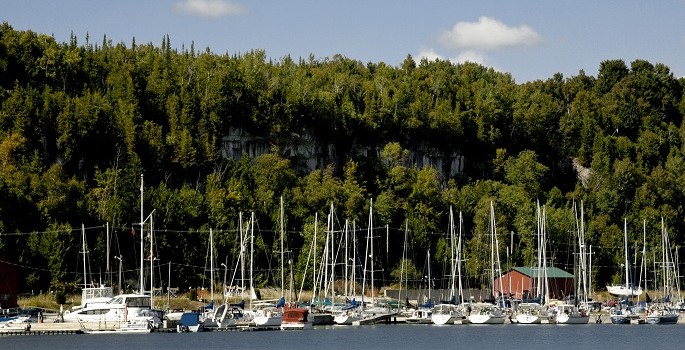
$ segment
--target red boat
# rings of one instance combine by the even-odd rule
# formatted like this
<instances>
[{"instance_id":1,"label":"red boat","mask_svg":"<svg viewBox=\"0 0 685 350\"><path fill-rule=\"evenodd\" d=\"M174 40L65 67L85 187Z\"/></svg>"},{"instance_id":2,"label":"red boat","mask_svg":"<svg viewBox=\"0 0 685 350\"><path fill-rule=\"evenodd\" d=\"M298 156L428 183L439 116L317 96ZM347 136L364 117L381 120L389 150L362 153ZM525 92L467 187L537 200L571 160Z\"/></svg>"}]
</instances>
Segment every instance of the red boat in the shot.
<instances>
[{"instance_id":1,"label":"red boat","mask_svg":"<svg viewBox=\"0 0 685 350\"><path fill-rule=\"evenodd\" d=\"M305 327L312 326L307 321L309 311L305 308L286 308L283 313L281 324L281 330L288 330L295 329L293 330L304 329Z\"/></svg>"}]
</instances>

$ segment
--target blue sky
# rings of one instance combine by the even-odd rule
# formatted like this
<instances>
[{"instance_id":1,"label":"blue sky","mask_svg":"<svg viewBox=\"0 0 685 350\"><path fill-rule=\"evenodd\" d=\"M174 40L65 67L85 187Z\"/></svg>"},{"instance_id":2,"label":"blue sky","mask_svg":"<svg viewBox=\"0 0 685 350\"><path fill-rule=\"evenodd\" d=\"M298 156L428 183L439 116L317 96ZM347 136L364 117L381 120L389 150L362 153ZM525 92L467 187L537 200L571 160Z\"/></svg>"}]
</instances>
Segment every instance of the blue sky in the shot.
<instances>
[{"instance_id":1,"label":"blue sky","mask_svg":"<svg viewBox=\"0 0 685 350\"><path fill-rule=\"evenodd\" d=\"M595 77L602 60L623 59L628 65L637 58L667 65L677 78L685 75L685 0L640 1L636 0L543 0L535 1L495 0L491 1L425 0L419 1L397 0L151 0L2 0L0 19L7 22L16 30L28 30L54 35L59 42L67 42L72 32L83 45L87 32L91 42L101 42L104 34L115 43L122 42L129 46L134 36L137 43L159 44L167 33L174 48L189 47L193 41L197 50L208 48L217 54L243 52L255 49L264 49L268 57L278 60L287 54L294 58L314 56L320 59L338 54L364 62L383 62L397 67L410 53L418 62L420 57L448 59L454 62L473 61L511 74L517 82L549 78L558 71L566 77L578 75L579 70Z\"/></svg>"}]
</instances>

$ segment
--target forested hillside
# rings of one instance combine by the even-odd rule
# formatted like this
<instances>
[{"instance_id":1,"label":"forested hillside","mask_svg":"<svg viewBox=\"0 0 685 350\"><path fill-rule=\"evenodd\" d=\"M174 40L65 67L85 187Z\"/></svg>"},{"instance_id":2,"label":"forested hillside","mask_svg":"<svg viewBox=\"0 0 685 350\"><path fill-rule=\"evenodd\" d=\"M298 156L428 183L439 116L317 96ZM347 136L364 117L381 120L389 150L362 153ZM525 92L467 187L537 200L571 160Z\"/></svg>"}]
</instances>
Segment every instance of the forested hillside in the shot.
<instances>
[{"instance_id":1,"label":"forested hillside","mask_svg":"<svg viewBox=\"0 0 685 350\"><path fill-rule=\"evenodd\" d=\"M447 236L449 209L463 213L467 272L471 287L484 283L490 203L494 203L503 266L520 266L535 262L536 201L545 206L552 264L572 272L575 222L572 203L584 202L586 241L593 246L594 283L599 288L620 278L623 255L623 221L626 217L633 259L642 260L643 220L646 220L647 258L651 270L660 245L662 217L674 248L685 243L685 144L683 79L676 78L664 64L614 59L599 62L596 76L581 72L570 78L557 74L544 81L516 83L511 76L477 64L407 59L398 67L379 62L364 63L343 56L271 59L260 50L230 56L192 47L172 49L170 37L161 38L161 45L74 38L68 43L56 42L52 36L14 29L6 22L0 29L0 259L18 265L23 291L53 288L71 288L82 281L81 224L85 225L90 271L105 273L108 224L111 250L110 271L117 271L120 255L128 287L136 287L140 236L140 174L144 174L144 217L154 211L155 258L174 269L172 285L184 288L208 285L209 229L213 231L215 259L234 269L239 250L238 220L241 212L244 226L253 211L255 216L255 269L259 285L280 285L280 196L284 201L285 244L300 277L305 266L318 212L318 257L322 254L328 214L332 203L338 240L347 220L350 230L354 221L359 251L364 252L371 200L376 251L377 278L388 284L401 257L406 229L410 258L419 277L430 249L434 276L443 276L450 257ZM222 158L222 137L235 128L272 140L307 134L337 154L328 166L306 173L298 172L287 150L275 142L270 153L238 160ZM451 178L440 169L412 166L407 154L418 148L464 157L464 171Z\"/></svg>"}]
</instances>

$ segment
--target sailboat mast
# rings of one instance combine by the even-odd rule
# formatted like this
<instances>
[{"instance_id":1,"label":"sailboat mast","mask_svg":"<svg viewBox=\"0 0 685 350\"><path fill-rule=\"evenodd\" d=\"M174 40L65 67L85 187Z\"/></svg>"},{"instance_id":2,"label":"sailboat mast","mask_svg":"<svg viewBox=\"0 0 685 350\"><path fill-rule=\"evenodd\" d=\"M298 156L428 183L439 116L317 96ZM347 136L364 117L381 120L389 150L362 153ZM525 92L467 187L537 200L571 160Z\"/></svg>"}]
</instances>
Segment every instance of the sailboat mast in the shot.
<instances>
[{"instance_id":1,"label":"sailboat mast","mask_svg":"<svg viewBox=\"0 0 685 350\"><path fill-rule=\"evenodd\" d=\"M494 286L494 268L495 264L494 251L495 247L494 246L494 208L491 200L490 207L490 228L491 240L490 245L491 251L491 255L490 264L491 262L490 271L490 282L492 290L492 295L495 299Z\"/></svg>"},{"instance_id":2,"label":"sailboat mast","mask_svg":"<svg viewBox=\"0 0 685 350\"><path fill-rule=\"evenodd\" d=\"M450 298L455 295L455 241L454 226L454 222L453 211L452 206L450 206L449 221L448 229L449 233L451 258L450 263Z\"/></svg>"},{"instance_id":3,"label":"sailboat mast","mask_svg":"<svg viewBox=\"0 0 685 350\"><path fill-rule=\"evenodd\" d=\"M545 305L549 301L550 297L549 292L549 281L547 271L546 245L546 206L543 206L542 225L543 229L542 230L543 235L542 236L542 244L543 264L543 268L545 288L545 301L544 299Z\"/></svg>"},{"instance_id":4,"label":"sailboat mast","mask_svg":"<svg viewBox=\"0 0 685 350\"><path fill-rule=\"evenodd\" d=\"M590 296L593 292L592 275L592 257L593 253L592 246L590 243L589 248L589 254L588 273L587 272L588 279L588 283L587 283L589 290L589 292Z\"/></svg>"},{"instance_id":5,"label":"sailboat mast","mask_svg":"<svg viewBox=\"0 0 685 350\"><path fill-rule=\"evenodd\" d=\"M536 237L537 247L537 265L536 288L536 296L542 297L542 282L541 278L542 274L542 251L541 247L542 227L540 207L539 200L537 203L537 233Z\"/></svg>"},{"instance_id":6,"label":"sailboat mast","mask_svg":"<svg viewBox=\"0 0 685 350\"><path fill-rule=\"evenodd\" d=\"M646 219L643 219L643 241L642 260L641 273L640 273L642 276L644 271L644 290L646 294L647 288L647 271L646 250Z\"/></svg>"},{"instance_id":7,"label":"sailboat mast","mask_svg":"<svg viewBox=\"0 0 685 350\"><path fill-rule=\"evenodd\" d=\"M352 296L356 296L356 257L357 259L356 252L356 222L357 221L353 220L352 225L352 247L353 245L352 256Z\"/></svg>"},{"instance_id":8,"label":"sailboat mast","mask_svg":"<svg viewBox=\"0 0 685 350\"><path fill-rule=\"evenodd\" d=\"M496 224L494 212L494 207L490 207L492 208L492 216L493 234L495 242L495 248L497 251L496 257L497 261L498 280L499 282L499 291L503 300L503 288L501 274L501 264L499 256L499 247L498 240L496 232ZM505 302L501 299L501 303ZM493 271L493 275L494 277L494 273ZM494 278L493 281L494 283Z\"/></svg>"},{"instance_id":9,"label":"sailboat mast","mask_svg":"<svg viewBox=\"0 0 685 350\"><path fill-rule=\"evenodd\" d=\"M462 241L461 243L462 237L462 224L463 220L462 213L460 210L459 217L459 232L457 250L457 264L458 286L458 290L460 298L460 304L464 302L463 299L463 289L461 277L461 265L462 257L461 259Z\"/></svg>"},{"instance_id":10,"label":"sailboat mast","mask_svg":"<svg viewBox=\"0 0 685 350\"><path fill-rule=\"evenodd\" d=\"M144 246L144 213L143 202L144 192L143 183L144 185L143 178L143 173L140 176L140 277L139 281L140 287L140 295L144 294L144 281L143 277L144 261L144 252L143 254Z\"/></svg>"},{"instance_id":11,"label":"sailboat mast","mask_svg":"<svg viewBox=\"0 0 685 350\"><path fill-rule=\"evenodd\" d=\"M211 228L210 229L210 282L210 299L212 303L214 300L214 260L213 253L214 249L213 244L213 232ZM151 260L152 262L152 257Z\"/></svg>"},{"instance_id":12,"label":"sailboat mast","mask_svg":"<svg viewBox=\"0 0 685 350\"><path fill-rule=\"evenodd\" d=\"M154 277L153 270L153 265L154 260L153 251L153 219L151 215L150 218L150 229L149 234L150 240L149 238L150 250L150 297L152 302L153 296L153 275Z\"/></svg>"},{"instance_id":13,"label":"sailboat mast","mask_svg":"<svg viewBox=\"0 0 685 350\"><path fill-rule=\"evenodd\" d=\"M313 303L316 299L317 293L317 279L316 272L317 250L317 239L318 217L318 211L315 215L314 229L313 244L314 255L313 260L313 287L312 301Z\"/></svg>"},{"instance_id":14,"label":"sailboat mast","mask_svg":"<svg viewBox=\"0 0 685 350\"><path fill-rule=\"evenodd\" d=\"M375 299L374 276L374 264L373 253L374 255L373 243L374 239L373 238L373 199L371 199L370 204L369 230L370 236L370 253L369 257L371 261L371 291L372 305L375 304Z\"/></svg>"},{"instance_id":15,"label":"sailboat mast","mask_svg":"<svg viewBox=\"0 0 685 350\"><path fill-rule=\"evenodd\" d=\"M492 297L495 298L495 285L494 287L495 279L495 247L494 220L493 216L495 216L494 209L490 201L490 281L492 288Z\"/></svg>"},{"instance_id":16,"label":"sailboat mast","mask_svg":"<svg viewBox=\"0 0 685 350\"><path fill-rule=\"evenodd\" d=\"M365 249L364 263L363 270L363 275L361 288L362 296L362 306L364 300L366 285L366 278L367 268L369 257L369 245L371 222L371 217L369 217L369 224L367 228L367 235Z\"/></svg>"},{"instance_id":17,"label":"sailboat mast","mask_svg":"<svg viewBox=\"0 0 685 350\"><path fill-rule=\"evenodd\" d=\"M330 229L331 238L330 242L331 250L330 254L331 262L331 280L330 278L331 284L331 301L334 305L335 301L335 264L336 266L335 252L334 239L335 241L334 228L334 209L333 202L331 202L331 214L330 218L331 226L330 224L331 231Z\"/></svg>"},{"instance_id":18,"label":"sailboat mast","mask_svg":"<svg viewBox=\"0 0 685 350\"><path fill-rule=\"evenodd\" d=\"M83 257L83 278L84 288L88 286L87 279L86 256L86 245L85 228L83 222L82 225L82 237Z\"/></svg>"},{"instance_id":19,"label":"sailboat mast","mask_svg":"<svg viewBox=\"0 0 685 350\"><path fill-rule=\"evenodd\" d=\"M399 285L398 302L398 309L402 298L401 297L401 296L403 284L405 265L407 241L408 224L408 220L405 220L405 230L403 248L401 264L400 273L400 281Z\"/></svg>"},{"instance_id":20,"label":"sailboat mast","mask_svg":"<svg viewBox=\"0 0 685 350\"><path fill-rule=\"evenodd\" d=\"M110 262L110 242L109 235L110 237L109 226L109 222L107 222L106 225L106 274L108 281L111 286Z\"/></svg>"},{"instance_id":21,"label":"sailboat mast","mask_svg":"<svg viewBox=\"0 0 685 350\"><path fill-rule=\"evenodd\" d=\"M580 224L580 230L579 235L581 254L580 253L581 261L582 276L583 290L583 300L586 305L588 301L591 273L591 262L587 260L589 255L587 252L587 248L585 242L584 215L584 204L581 199Z\"/></svg>"},{"instance_id":22,"label":"sailboat mast","mask_svg":"<svg viewBox=\"0 0 685 350\"><path fill-rule=\"evenodd\" d=\"M677 294L678 292L678 302L682 302L683 300L681 295L680 294L680 260L678 257L678 246L675 246L675 269L673 272L675 275L675 289Z\"/></svg>"},{"instance_id":23,"label":"sailboat mast","mask_svg":"<svg viewBox=\"0 0 685 350\"><path fill-rule=\"evenodd\" d=\"M432 283L431 278L430 257L430 248L427 253L427 259L428 279L428 296L429 302L431 299Z\"/></svg>"},{"instance_id":24,"label":"sailboat mast","mask_svg":"<svg viewBox=\"0 0 685 350\"><path fill-rule=\"evenodd\" d=\"M628 249L627 228L627 220L628 219L624 218L624 245L625 263L624 261L625 269L625 277L626 291L631 293L632 295L632 292L630 292L629 279L629 270Z\"/></svg>"},{"instance_id":25,"label":"sailboat mast","mask_svg":"<svg viewBox=\"0 0 685 350\"><path fill-rule=\"evenodd\" d=\"M345 254L344 261L345 259L344 270L344 292L346 296L349 296L348 283L349 276L348 275L348 259L349 261L348 252L349 249L348 244L348 221L346 218L345 222L344 235Z\"/></svg>"},{"instance_id":26,"label":"sailboat mast","mask_svg":"<svg viewBox=\"0 0 685 350\"><path fill-rule=\"evenodd\" d=\"M281 271L281 298L285 297L284 296L284 276L285 278L284 271L284 213L283 202L283 198L281 195L280 200L280 226L281 230L280 235Z\"/></svg>"},{"instance_id":27,"label":"sailboat mast","mask_svg":"<svg viewBox=\"0 0 685 350\"><path fill-rule=\"evenodd\" d=\"M662 245L662 267L663 283L664 299L668 294L668 281L669 277L668 270L669 270L668 265L669 262L667 250L667 236L664 224L663 216L661 219Z\"/></svg>"},{"instance_id":28,"label":"sailboat mast","mask_svg":"<svg viewBox=\"0 0 685 350\"><path fill-rule=\"evenodd\" d=\"M574 305L578 306L578 297L580 293L580 278L578 278L581 269L579 265L581 264L581 259L578 253L579 249L580 241L580 232L575 200L573 202L572 209L574 217L575 229L575 239L573 239L573 284L575 288L574 297Z\"/></svg>"},{"instance_id":29,"label":"sailboat mast","mask_svg":"<svg viewBox=\"0 0 685 350\"><path fill-rule=\"evenodd\" d=\"M244 253L245 249L245 245L243 233L243 229L242 212L239 212L239 224L240 246L240 253L241 275L241 299L245 300L244 299L245 283L245 278L244 274L245 270Z\"/></svg>"},{"instance_id":30,"label":"sailboat mast","mask_svg":"<svg viewBox=\"0 0 685 350\"><path fill-rule=\"evenodd\" d=\"M251 212L250 229L250 291L251 289L250 300L251 300L256 297L256 293L254 291L253 276L253 265L254 258L253 260L254 248L254 212ZM250 303L250 306L252 306L252 303Z\"/></svg>"},{"instance_id":31,"label":"sailboat mast","mask_svg":"<svg viewBox=\"0 0 685 350\"><path fill-rule=\"evenodd\" d=\"M328 281L328 275L329 269L328 271L329 247L329 243L331 232L331 216L329 213L327 216L327 222L326 237L324 247L322 254L322 262L323 278L321 281L323 289L323 297L324 301L328 294L328 290L329 286Z\"/></svg>"}]
</instances>

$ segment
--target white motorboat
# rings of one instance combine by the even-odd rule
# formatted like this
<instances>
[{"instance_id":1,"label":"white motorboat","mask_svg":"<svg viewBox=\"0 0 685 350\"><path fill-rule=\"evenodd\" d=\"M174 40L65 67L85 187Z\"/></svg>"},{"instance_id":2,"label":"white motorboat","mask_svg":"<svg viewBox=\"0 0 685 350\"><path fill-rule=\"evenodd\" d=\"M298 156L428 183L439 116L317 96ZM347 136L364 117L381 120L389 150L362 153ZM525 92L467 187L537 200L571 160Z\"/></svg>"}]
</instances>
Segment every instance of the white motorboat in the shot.
<instances>
[{"instance_id":1,"label":"white motorboat","mask_svg":"<svg viewBox=\"0 0 685 350\"><path fill-rule=\"evenodd\" d=\"M120 327L110 328L106 327L94 329L90 329L81 324L82 331L87 334L127 334L146 333L150 333L155 329L162 327L162 321L158 314L153 310L141 310L138 314L130 318L119 326Z\"/></svg>"},{"instance_id":2,"label":"white motorboat","mask_svg":"<svg viewBox=\"0 0 685 350\"><path fill-rule=\"evenodd\" d=\"M97 287L86 287L82 288L81 303L80 305L76 305L71 307L71 312L77 312L86 307L101 304L105 304L111 300L114 296L113 292L113 288L110 286L101 285Z\"/></svg>"},{"instance_id":3,"label":"white motorboat","mask_svg":"<svg viewBox=\"0 0 685 350\"><path fill-rule=\"evenodd\" d=\"M106 303L95 303L86 305L79 310L65 313L63 317L64 322L122 322L127 322L129 318L139 314L142 310L151 310L151 296L140 294L123 294L115 297Z\"/></svg>"}]
</instances>

